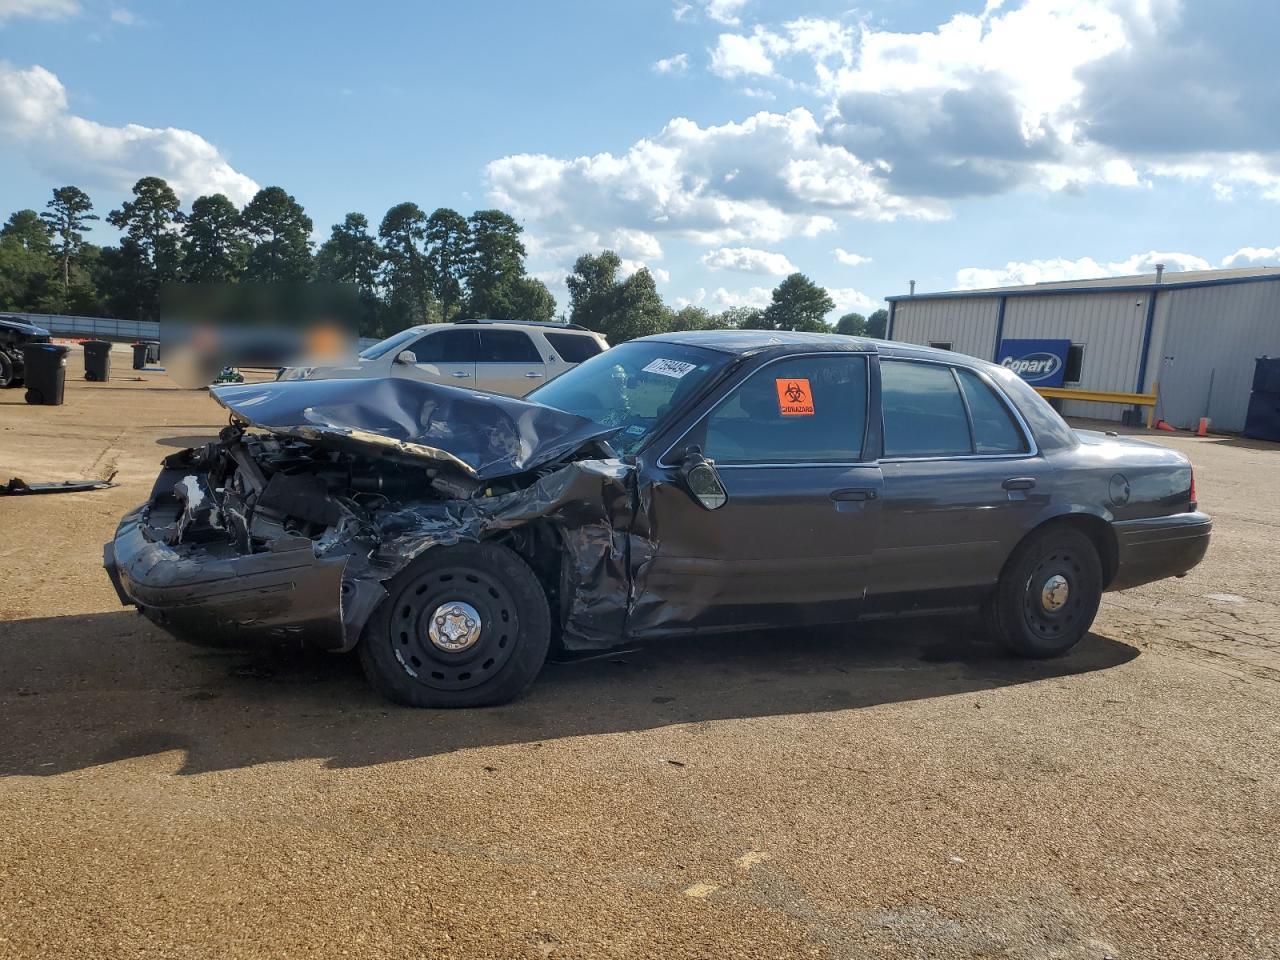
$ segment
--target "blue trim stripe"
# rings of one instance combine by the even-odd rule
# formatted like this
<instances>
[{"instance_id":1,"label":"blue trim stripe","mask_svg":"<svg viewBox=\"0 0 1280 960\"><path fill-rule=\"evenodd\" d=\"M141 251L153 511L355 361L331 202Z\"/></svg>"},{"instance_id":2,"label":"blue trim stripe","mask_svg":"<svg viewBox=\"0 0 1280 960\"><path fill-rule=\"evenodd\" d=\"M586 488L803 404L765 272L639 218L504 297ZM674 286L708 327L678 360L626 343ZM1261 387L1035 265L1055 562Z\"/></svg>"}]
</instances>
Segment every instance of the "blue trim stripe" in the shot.
<instances>
[{"instance_id":1,"label":"blue trim stripe","mask_svg":"<svg viewBox=\"0 0 1280 960\"><path fill-rule=\"evenodd\" d=\"M1135 393L1143 393L1148 361L1148 357L1153 331L1157 294L1161 287L1156 285L1150 292L1148 297L1142 345L1135 389Z\"/></svg>"},{"instance_id":2,"label":"blue trim stripe","mask_svg":"<svg viewBox=\"0 0 1280 960\"><path fill-rule=\"evenodd\" d=\"M971 298L995 298L999 297L1077 295L1084 293L1144 293L1154 290L1174 290L1236 285L1249 283L1280 282L1279 274L1180 282L1166 281L1158 285L1153 283L1101 286L1058 287L1045 289L1021 289L974 291L961 291L889 296L884 299L891 304L904 301Z\"/></svg>"},{"instance_id":3,"label":"blue trim stripe","mask_svg":"<svg viewBox=\"0 0 1280 960\"><path fill-rule=\"evenodd\" d=\"M992 362L999 362L999 350L1003 337L1007 299L1004 295L999 298L996 323L995 341L993 347Z\"/></svg>"}]
</instances>

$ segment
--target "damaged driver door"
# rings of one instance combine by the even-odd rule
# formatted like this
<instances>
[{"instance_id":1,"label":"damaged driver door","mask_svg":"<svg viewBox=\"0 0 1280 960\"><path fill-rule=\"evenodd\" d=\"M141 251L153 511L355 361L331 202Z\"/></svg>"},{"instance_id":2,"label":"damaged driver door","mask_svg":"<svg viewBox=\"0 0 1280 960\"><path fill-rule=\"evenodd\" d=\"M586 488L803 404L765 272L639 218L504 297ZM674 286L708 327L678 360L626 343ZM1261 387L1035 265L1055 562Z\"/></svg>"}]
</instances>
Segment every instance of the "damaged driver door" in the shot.
<instances>
[{"instance_id":1,"label":"damaged driver door","mask_svg":"<svg viewBox=\"0 0 1280 960\"><path fill-rule=\"evenodd\" d=\"M635 595L628 633L638 637L688 631L841 622L857 618L869 580L869 563L876 544L882 480L878 464L864 461L863 450L878 448L878 434L868 443L869 370L866 355L852 352L784 357L760 367L728 391L640 480L649 490L647 518L653 553L634 566Z\"/></svg>"}]
</instances>

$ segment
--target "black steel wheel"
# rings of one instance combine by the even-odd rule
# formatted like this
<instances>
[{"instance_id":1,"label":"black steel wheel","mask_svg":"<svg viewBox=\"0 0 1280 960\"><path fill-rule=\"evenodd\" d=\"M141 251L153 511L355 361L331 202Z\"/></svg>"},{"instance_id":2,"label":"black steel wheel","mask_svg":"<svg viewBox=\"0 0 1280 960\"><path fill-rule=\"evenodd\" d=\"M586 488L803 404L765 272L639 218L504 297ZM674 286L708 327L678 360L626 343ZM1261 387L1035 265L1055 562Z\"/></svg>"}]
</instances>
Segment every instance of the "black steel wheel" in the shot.
<instances>
[{"instance_id":1,"label":"black steel wheel","mask_svg":"<svg viewBox=\"0 0 1280 960\"><path fill-rule=\"evenodd\" d=\"M1019 546L1007 562L996 590L988 606L988 622L991 632L1010 649L1024 656L1044 658L1062 655L1076 645L1088 632L1096 615L1103 588L1101 562L1093 542L1081 532L1062 525L1055 525L1032 535Z\"/></svg>"},{"instance_id":2,"label":"black steel wheel","mask_svg":"<svg viewBox=\"0 0 1280 960\"><path fill-rule=\"evenodd\" d=\"M550 620L545 593L529 566L511 550L496 544L462 544L432 549L387 584L389 596L369 620L360 644L361 660L370 683L387 698L406 705L424 707L481 706L505 702L517 696L535 677L546 657L550 635Z\"/></svg>"}]
</instances>

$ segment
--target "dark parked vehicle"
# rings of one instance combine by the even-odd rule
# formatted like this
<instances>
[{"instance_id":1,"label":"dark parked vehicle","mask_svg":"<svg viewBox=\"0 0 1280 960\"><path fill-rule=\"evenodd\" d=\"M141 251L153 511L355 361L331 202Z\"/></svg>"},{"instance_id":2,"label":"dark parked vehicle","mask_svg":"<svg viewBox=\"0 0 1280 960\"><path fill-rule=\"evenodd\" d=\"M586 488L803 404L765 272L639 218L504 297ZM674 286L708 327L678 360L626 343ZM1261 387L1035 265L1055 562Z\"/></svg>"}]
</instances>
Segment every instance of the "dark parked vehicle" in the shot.
<instances>
[{"instance_id":1,"label":"dark parked vehicle","mask_svg":"<svg viewBox=\"0 0 1280 960\"><path fill-rule=\"evenodd\" d=\"M168 457L149 501L123 518L105 561L121 598L178 636L209 642L238 639L308 644L337 651L358 649L371 684L395 701L420 706L488 705L516 696L537 674L551 645L582 651L663 635L828 623L944 611L980 611L991 633L1016 653L1040 658L1063 654L1087 633L1103 592L1185 573L1205 555L1212 521L1197 510L1191 464L1182 455L1153 443L1072 429L1021 379L1000 367L954 353L847 337L744 331L670 334L625 343L581 364L522 400L406 379L301 381L213 388L233 418L216 442Z\"/></svg>"},{"instance_id":2,"label":"dark parked vehicle","mask_svg":"<svg viewBox=\"0 0 1280 960\"><path fill-rule=\"evenodd\" d=\"M22 349L24 345L31 343L50 343L50 331L34 325L18 317L9 315L0 315L0 388L20 386L24 381L25 365Z\"/></svg>"}]
</instances>

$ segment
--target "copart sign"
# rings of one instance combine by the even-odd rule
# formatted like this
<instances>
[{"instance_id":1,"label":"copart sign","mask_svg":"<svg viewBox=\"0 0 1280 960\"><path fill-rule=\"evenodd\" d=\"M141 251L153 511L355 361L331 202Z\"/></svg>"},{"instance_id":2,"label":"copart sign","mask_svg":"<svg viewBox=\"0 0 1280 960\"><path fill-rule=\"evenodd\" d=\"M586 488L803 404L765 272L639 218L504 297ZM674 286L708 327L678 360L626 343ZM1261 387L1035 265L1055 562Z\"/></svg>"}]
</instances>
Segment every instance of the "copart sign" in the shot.
<instances>
[{"instance_id":1,"label":"copart sign","mask_svg":"<svg viewBox=\"0 0 1280 960\"><path fill-rule=\"evenodd\" d=\"M1057 387L1062 385L1065 371L1066 359L1071 341L1063 339L1006 339L1001 342L997 362L1016 373L1027 382L1038 387Z\"/></svg>"}]
</instances>

